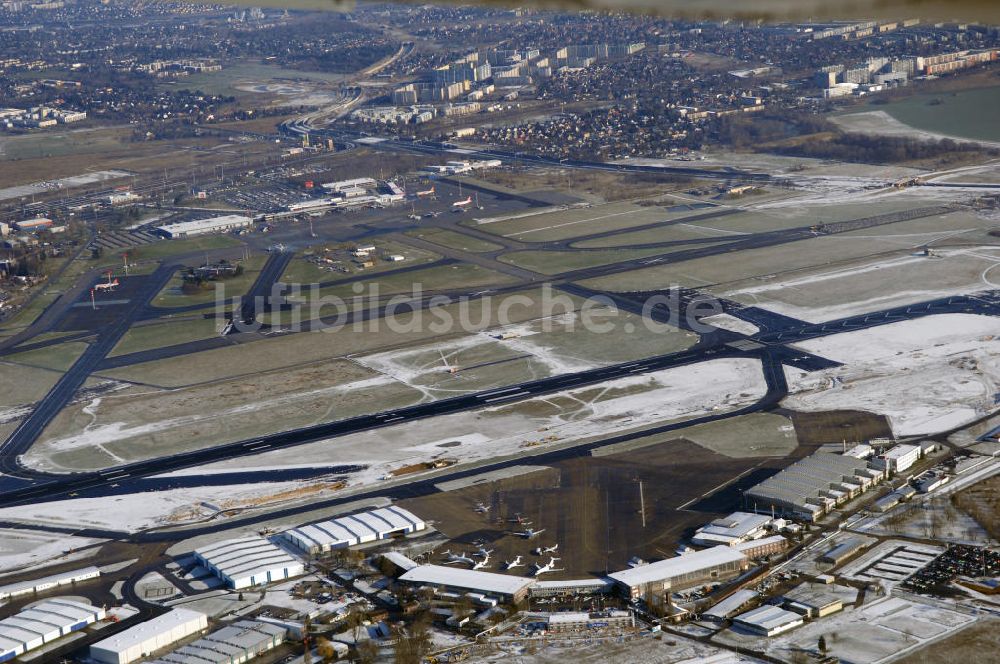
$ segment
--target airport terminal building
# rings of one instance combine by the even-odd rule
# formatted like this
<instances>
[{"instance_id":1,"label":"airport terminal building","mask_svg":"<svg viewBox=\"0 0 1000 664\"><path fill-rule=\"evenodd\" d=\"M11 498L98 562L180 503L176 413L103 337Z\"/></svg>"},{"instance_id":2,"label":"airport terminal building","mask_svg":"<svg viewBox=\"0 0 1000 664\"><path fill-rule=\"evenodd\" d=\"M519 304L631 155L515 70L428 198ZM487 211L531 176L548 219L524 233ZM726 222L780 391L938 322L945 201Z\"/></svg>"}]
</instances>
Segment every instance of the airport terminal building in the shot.
<instances>
[{"instance_id":1,"label":"airport terminal building","mask_svg":"<svg viewBox=\"0 0 1000 664\"><path fill-rule=\"evenodd\" d=\"M656 595L696 585L703 582L720 580L734 576L747 569L749 565L746 555L728 546L720 545L711 548L635 567L608 575L627 598L639 599L650 593Z\"/></svg>"}]
</instances>

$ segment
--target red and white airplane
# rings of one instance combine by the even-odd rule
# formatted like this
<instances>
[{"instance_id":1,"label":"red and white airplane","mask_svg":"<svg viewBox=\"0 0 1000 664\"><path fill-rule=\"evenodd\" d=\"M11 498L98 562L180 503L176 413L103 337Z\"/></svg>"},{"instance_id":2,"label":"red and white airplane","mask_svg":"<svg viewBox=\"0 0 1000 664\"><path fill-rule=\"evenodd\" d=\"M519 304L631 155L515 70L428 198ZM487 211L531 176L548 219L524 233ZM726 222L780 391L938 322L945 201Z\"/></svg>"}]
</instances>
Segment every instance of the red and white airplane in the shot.
<instances>
[{"instance_id":1,"label":"red and white airplane","mask_svg":"<svg viewBox=\"0 0 1000 664\"><path fill-rule=\"evenodd\" d=\"M432 184L432 186L429 190L419 191L416 192L416 196L419 198L434 196L435 192L435 188Z\"/></svg>"},{"instance_id":2,"label":"red and white airplane","mask_svg":"<svg viewBox=\"0 0 1000 664\"><path fill-rule=\"evenodd\" d=\"M457 201L453 203L452 207L455 208L461 209L472 205L472 197L470 196L463 200Z\"/></svg>"},{"instance_id":3,"label":"red and white airplane","mask_svg":"<svg viewBox=\"0 0 1000 664\"><path fill-rule=\"evenodd\" d=\"M111 281L104 283L99 283L95 284L94 289L97 292L112 291L116 289L119 285L119 281L117 278Z\"/></svg>"}]
</instances>

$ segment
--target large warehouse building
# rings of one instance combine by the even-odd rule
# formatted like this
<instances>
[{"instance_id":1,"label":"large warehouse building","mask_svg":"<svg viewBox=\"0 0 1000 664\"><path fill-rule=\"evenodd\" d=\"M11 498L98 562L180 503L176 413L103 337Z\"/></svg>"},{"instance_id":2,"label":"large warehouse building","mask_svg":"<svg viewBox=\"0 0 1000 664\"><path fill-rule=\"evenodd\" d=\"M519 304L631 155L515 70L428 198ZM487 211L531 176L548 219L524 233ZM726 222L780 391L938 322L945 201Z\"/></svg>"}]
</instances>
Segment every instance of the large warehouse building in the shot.
<instances>
[{"instance_id":1,"label":"large warehouse building","mask_svg":"<svg viewBox=\"0 0 1000 664\"><path fill-rule=\"evenodd\" d=\"M61 599L53 599L39 603L16 614L0 621L0 662L8 661L94 623L105 618L105 610L84 603Z\"/></svg>"},{"instance_id":2,"label":"large warehouse building","mask_svg":"<svg viewBox=\"0 0 1000 664\"><path fill-rule=\"evenodd\" d=\"M410 512L398 507L388 507L300 527L285 532L281 535L296 547L312 555L316 555L333 550L420 531L426 529L426 523Z\"/></svg>"},{"instance_id":3,"label":"large warehouse building","mask_svg":"<svg viewBox=\"0 0 1000 664\"><path fill-rule=\"evenodd\" d=\"M421 565L406 572L399 577L399 581L414 586L425 586L450 592L477 593L499 598L503 601L515 603L524 599L534 582L531 578L436 565Z\"/></svg>"},{"instance_id":4,"label":"large warehouse building","mask_svg":"<svg viewBox=\"0 0 1000 664\"><path fill-rule=\"evenodd\" d=\"M225 215L208 219L187 221L164 225L156 228L157 233L167 238L175 238L231 231L252 226L253 218L239 215Z\"/></svg>"},{"instance_id":5,"label":"large warehouse building","mask_svg":"<svg viewBox=\"0 0 1000 664\"><path fill-rule=\"evenodd\" d=\"M101 575L99 568L91 566L84 568L44 577L37 579L10 584L0 587L0 601L24 595L40 592L62 586L97 578Z\"/></svg>"},{"instance_id":6,"label":"large warehouse building","mask_svg":"<svg viewBox=\"0 0 1000 664\"><path fill-rule=\"evenodd\" d=\"M221 629L152 661L148 664L242 664L282 644L287 636L287 629L271 623L254 621L240 621Z\"/></svg>"},{"instance_id":7,"label":"large warehouse building","mask_svg":"<svg viewBox=\"0 0 1000 664\"><path fill-rule=\"evenodd\" d=\"M648 592L656 595L673 590L692 586L699 583L723 578L737 574L749 566L745 555L728 546L720 545L711 548L620 571L609 575L626 596L634 599L643 598Z\"/></svg>"},{"instance_id":8,"label":"large warehouse building","mask_svg":"<svg viewBox=\"0 0 1000 664\"><path fill-rule=\"evenodd\" d=\"M231 589L240 589L279 581L304 574L305 570L303 563L263 537L252 536L220 542L196 550L194 554L199 563L217 576Z\"/></svg>"},{"instance_id":9,"label":"large warehouse building","mask_svg":"<svg viewBox=\"0 0 1000 664\"><path fill-rule=\"evenodd\" d=\"M768 512L775 511L813 521L872 487L885 476L885 471L870 467L867 461L849 456L818 452L795 463L747 491L744 496L746 505L758 512Z\"/></svg>"},{"instance_id":10,"label":"large warehouse building","mask_svg":"<svg viewBox=\"0 0 1000 664\"><path fill-rule=\"evenodd\" d=\"M691 540L695 544L701 546L710 546L721 545L731 546L764 536L768 531L771 521L768 516L744 512L735 512L727 517L716 519L697 530Z\"/></svg>"},{"instance_id":11,"label":"large warehouse building","mask_svg":"<svg viewBox=\"0 0 1000 664\"><path fill-rule=\"evenodd\" d=\"M132 627L116 635L90 646L90 655L92 659L107 664L128 664L169 646L184 638L208 628L207 615L182 608L175 608L166 614Z\"/></svg>"}]
</instances>

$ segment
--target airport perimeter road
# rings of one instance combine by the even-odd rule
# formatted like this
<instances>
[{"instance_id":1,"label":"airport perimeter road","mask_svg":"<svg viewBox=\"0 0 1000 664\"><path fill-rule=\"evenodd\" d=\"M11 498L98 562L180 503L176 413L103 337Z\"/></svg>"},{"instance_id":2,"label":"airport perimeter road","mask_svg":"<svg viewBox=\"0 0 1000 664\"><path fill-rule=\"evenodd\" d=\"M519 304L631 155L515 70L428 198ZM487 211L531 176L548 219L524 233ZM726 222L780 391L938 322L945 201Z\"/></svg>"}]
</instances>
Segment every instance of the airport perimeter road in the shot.
<instances>
[{"instance_id":1,"label":"airport perimeter road","mask_svg":"<svg viewBox=\"0 0 1000 664\"><path fill-rule=\"evenodd\" d=\"M35 406L32 411L0 446L0 471L16 477L35 474L20 467L16 458L28 450L45 428L68 403L90 375L121 339L131 325L135 316L169 281L175 270L174 266L162 266L146 278L139 292L129 301L113 324L98 333L96 341L91 344L42 399Z\"/></svg>"}]
</instances>

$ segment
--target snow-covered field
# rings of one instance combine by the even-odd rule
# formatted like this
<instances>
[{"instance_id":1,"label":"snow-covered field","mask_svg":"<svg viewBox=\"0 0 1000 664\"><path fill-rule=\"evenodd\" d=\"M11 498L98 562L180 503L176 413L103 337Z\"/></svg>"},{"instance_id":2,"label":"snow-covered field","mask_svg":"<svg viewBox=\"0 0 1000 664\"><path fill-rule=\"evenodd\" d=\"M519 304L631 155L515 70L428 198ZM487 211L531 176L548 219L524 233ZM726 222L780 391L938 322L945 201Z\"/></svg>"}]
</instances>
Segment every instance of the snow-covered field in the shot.
<instances>
[{"instance_id":1,"label":"snow-covered field","mask_svg":"<svg viewBox=\"0 0 1000 664\"><path fill-rule=\"evenodd\" d=\"M842 612L810 622L803 626L771 638L738 633L731 629L725 630L713 639L718 642L763 650L783 660L796 653L816 652L819 637L823 636L831 654L842 661L875 664L891 661L906 652L912 652L935 640L964 627L977 618L962 611L926 604L908 598L889 596L868 602L860 609L849 605Z\"/></svg>"},{"instance_id":2,"label":"snow-covered field","mask_svg":"<svg viewBox=\"0 0 1000 664\"><path fill-rule=\"evenodd\" d=\"M772 311L812 322L819 322L962 294L1000 288L1000 250L996 247L979 246L958 248L936 249L934 257L925 257L918 250L891 257L878 256L844 265L819 269L793 275L762 279L722 292L723 296L742 302L755 304ZM913 246L931 242L974 229L970 223L969 227L906 235L899 238L901 246ZM882 241L891 236L879 235Z\"/></svg>"},{"instance_id":3,"label":"snow-covered field","mask_svg":"<svg viewBox=\"0 0 1000 664\"><path fill-rule=\"evenodd\" d=\"M841 409L865 410L887 415L897 435L916 435L948 430L973 420L995 408L994 397L1000 387L1000 319L986 316L959 314L944 314L811 340L797 345L808 351L841 362L844 366L811 373L785 367L791 395L782 403L792 409L813 412Z\"/></svg>"},{"instance_id":4,"label":"snow-covered field","mask_svg":"<svg viewBox=\"0 0 1000 664\"><path fill-rule=\"evenodd\" d=\"M9 529L0 529L0 575L41 565L48 565L76 560L83 560L97 552L97 548L79 549L103 541L101 540L56 534ZM24 508L29 515L32 508Z\"/></svg>"},{"instance_id":5,"label":"snow-covered field","mask_svg":"<svg viewBox=\"0 0 1000 664\"><path fill-rule=\"evenodd\" d=\"M767 391L758 360L740 358L719 360L627 378L511 404L400 425L299 447L292 453L277 451L209 465L183 473L194 474L255 468L275 469L303 466L303 459L315 465L364 464L370 467L349 477L349 490L377 484L389 470L438 458L458 458L463 463L483 461L555 444L569 444L660 423L687 419L713 412L725 412L754 402ZM270 496L316 483L305 481L179 489L103 498L81 498L0 510L0 518L52 524L102 527L133 531L143 528L205 519L222 507L243 504L260 496ZM322 495L333 495L326 488Z\"/></svg>"}]
</instances>

